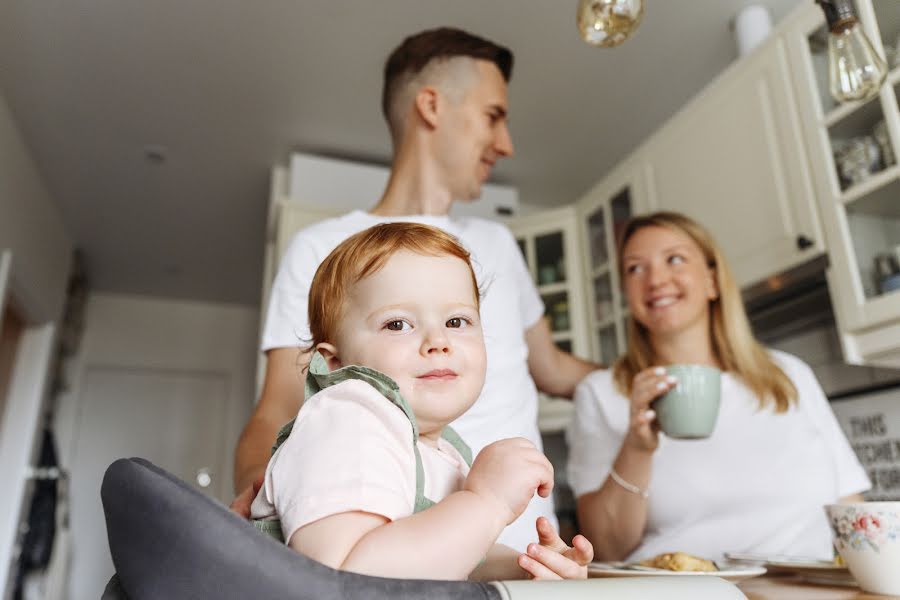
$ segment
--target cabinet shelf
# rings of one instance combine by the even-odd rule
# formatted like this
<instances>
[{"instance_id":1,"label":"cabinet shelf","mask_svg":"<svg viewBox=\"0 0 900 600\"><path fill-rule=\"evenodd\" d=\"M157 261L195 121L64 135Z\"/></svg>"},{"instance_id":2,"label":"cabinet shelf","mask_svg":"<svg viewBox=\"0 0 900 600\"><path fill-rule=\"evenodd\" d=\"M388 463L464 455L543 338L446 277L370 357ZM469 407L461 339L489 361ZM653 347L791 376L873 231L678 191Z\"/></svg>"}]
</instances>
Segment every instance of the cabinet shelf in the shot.
<instances>
[{"instance_id":1,"label":"cabinet shelf","mask_svg":"<svg viewBox=\"0 0 900 600\"><path fill-rule=\"evenodd\" d=\"M568 291L568 283L564 281L560 282L556 282L548 284L543 284L538 286L538 290L541 295L547 295L552 294L563 293Z\"/></svg>"},{"instance_id":2,"label":"cabinet shelf","mask_svg":"<svg viewBox=\"0 0 900 600\"><path fill-rule=\"evenodd\" d=\"M616 324L616 320L615 316L609 316L595 323L594 327L596 330L600 330L605 329Z\"/></svg>"},{"instance_id":3,"label":"cabinet shelf","mask_svg":"<svg viewBox=\"0 0 900 600\"><path fill-rule=\"evenodd\" d=\"M873 175L861 183L852 186L842 193L840 199L842 204L847 205L856 202L861 198L877 191L900 177L900 165L894 165Z\"/></svg>"},{"instance_id":4,"label":"cabinet shelf","mask_svg":"<svg viewBox=\"0 0 900 600\"><path fill-rule=\"evenodd\" d=\"M826 128L831 128L859 109L872 103L877 103L878 95L873 98L865 101L860 101L848 102L840 104L826 113L822 119L822 123ZM900 67L897 67L889 72L883 85L887 86L894 85L900 81Z\"/></svg>"},{"instance_id":5,"label":"cabinet shelf","mask_svg":"<svg viewBox=\"0 0 900 600\"><path fill-rule=\"evenodd\" d=\"M900 82L900 65L889 72L887 76L885 85L894 85Z\"/></svg>"},{"instance_id":6,"label":"cabinet shelf","mask_svg":"<svg viewBox=\"0 0 900 600\"><path fill-rule=\"evenodd\" d=\"M610 272L610 268L609 263L605 263L595 267L591 271L591 275L593 279L595 279L607 274Z\"/></svg>"}]
</instances>

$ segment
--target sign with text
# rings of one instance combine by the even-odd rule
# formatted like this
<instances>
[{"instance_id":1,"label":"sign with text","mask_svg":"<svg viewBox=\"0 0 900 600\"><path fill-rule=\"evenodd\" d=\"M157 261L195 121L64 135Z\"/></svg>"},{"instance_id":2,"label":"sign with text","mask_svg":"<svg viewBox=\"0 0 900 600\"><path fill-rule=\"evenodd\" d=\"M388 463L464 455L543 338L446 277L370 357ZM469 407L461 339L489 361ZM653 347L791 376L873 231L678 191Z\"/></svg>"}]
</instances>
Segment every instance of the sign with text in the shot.
<instances>
[{"instance_id":1,"label":"sign with text","mask_svg":"<svg viewBox=\"0 0 900 600\"><path fill-rule=\"evenodd\" d=\"M900 500L900 388L893 388L850 399L832 401L831 406L857 456L867 472L872 484L872 489L865 494L866 500Z\"/></svg>"}]
</instances>

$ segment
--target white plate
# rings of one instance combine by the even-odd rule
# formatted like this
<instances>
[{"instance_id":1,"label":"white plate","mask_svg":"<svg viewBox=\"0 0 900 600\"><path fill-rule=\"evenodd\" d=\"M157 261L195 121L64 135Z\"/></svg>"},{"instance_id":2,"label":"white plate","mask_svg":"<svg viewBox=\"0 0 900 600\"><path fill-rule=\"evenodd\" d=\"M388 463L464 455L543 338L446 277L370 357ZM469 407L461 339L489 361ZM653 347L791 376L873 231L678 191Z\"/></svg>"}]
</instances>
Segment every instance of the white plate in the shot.
<instances>
[{"instance_id":1,"label":"white plate","mask_svg":"<svg viewBox=\"0 0 900 600\"><path fill-rule=\"evenodd\" d=\"M779 556L745 555L733 553L726 553L726 557L735 560L741 560L752 561L765 567L770 573L793 574L810 583L846 585L857 585L846 566L837 565L831 561L797 557Z\"/></svg>"},{"instance_id":2,"label":"white plate","mask_svg":"<svg viewBox=\"0 0 900 600\"><path fill-rule=\"evenodd\" d=\"M745 566L729 565L727 569L709 572L689 571L672 571L663 569L643 568L626 568L623 563L590 563L588 567L588 577L644 577L665 576L688 577L718 577L733 582L739 581L765 574L766 568L759 566Z\"/></svg>"},{"instance_id":3,"label":"white plate","mask_svg":"<svg viewBox=\"0 0 900 600\"><path fill-rule=\"evenodd\" d=\"M764 563L769 571L775 573L789 573L797 575L802 579L811 583L826 584L855 585L855 581L846 566L837 565L830 561L779 560L771 560Z\"/></svg>"}]
</instances>

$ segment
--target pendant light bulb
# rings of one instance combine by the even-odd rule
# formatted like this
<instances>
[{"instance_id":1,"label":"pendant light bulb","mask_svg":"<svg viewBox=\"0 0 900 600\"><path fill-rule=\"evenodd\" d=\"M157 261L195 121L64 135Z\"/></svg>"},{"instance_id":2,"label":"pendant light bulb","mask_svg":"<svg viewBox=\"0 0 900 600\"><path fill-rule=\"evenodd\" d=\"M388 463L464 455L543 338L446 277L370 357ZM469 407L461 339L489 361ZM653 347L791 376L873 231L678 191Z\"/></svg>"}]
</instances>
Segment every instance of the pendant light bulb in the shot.
<instances>
[{"instance_id":1,"label":"pendant light bulb","mask_svg":"<svg viewBox=\"0 0 900 600\"><path fill-rule=\"evenodd\" d=\"M617 46L623 42L637 29L643 16L643 0L579 0L576 20L579 32L584 41L592 45L600 47L612 47Z\"/></svg>"},{"instance_id":2,"label":"pendant light bulb","mask_svg":"<svg viewBox=\"0 0 900 600\"><path fill-rule=\"evenodd\" d=\"M878 92L886 77L887 69L885 61L878 55L865 33L855 14L851 0L817 0L825 13L830 33L828 37L829 90L833 98L839 102L866 100L873 98Z\"/></svg>"}]
</instances>

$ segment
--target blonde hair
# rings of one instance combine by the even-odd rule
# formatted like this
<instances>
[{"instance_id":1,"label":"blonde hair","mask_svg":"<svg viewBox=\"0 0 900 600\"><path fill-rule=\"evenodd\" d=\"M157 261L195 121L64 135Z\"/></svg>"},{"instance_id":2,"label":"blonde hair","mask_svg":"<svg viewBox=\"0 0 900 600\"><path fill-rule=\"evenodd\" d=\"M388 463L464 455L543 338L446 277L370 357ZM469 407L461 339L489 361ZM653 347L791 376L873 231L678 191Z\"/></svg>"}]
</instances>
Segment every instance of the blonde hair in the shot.
<instances>
[{"instance_id":1,"label":"blonde hair","mask_svg":"<svg viewBox=\"0 0 900 600\"><path fill-rule=\"evenodd\" d=\"M687 235L700 249L709 268L713 270L719 297L710 301L710 333L714 355L724 369L739 377L758 397L760 409L773 404L776 413L786 412L797 399L797 390L792 381L774 361L766 350L753 336L738 287L720 250L710 234L700 224L686 216L675 212L659 212L633 218L625 224L618 245L618 267L621 281L624 277L623 250L631 237L639 230L649 227L662 227ZM627 326L628 349L614 364L614 380L620 392L630 395L633 378L639 372L655 364L656 360L647 329L630 315Z\"/></svg>"},{"instance_id":2,"label":"blonde hair","mask_svg":"<svg viewBox=\"0 0 900 600\"><path fill-rule=\"evenodd\" d=\"M400 251L408 251L419 255L457 257L465 262L471 275L476 309L481 309L476 277L473 271L469 252L451 235L435 227L411 222L392 222L379 224L357 233L343 241L320 264L312 280L308 302L308 320L312 339L309 348L313 348L320 343L334 341L350 286L381 269L390 257Z\"/></svg>"}]
</instances>

